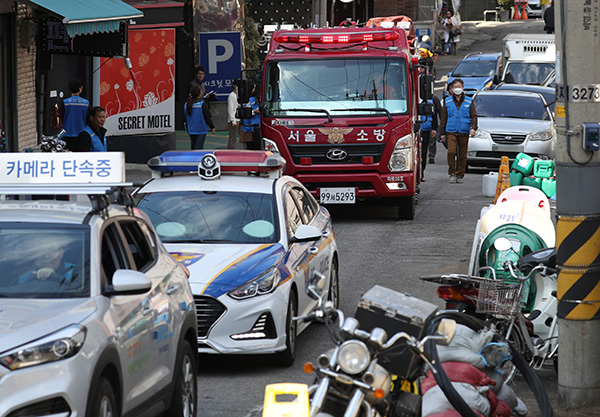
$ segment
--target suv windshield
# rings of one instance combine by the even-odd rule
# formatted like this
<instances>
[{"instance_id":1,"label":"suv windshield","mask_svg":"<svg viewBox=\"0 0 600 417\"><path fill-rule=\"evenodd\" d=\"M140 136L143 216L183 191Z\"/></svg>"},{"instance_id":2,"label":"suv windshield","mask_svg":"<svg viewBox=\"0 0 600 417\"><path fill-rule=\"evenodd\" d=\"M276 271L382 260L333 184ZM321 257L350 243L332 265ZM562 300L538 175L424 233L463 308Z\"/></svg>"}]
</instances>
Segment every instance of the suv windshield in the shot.
<instances>
[{"instance_id":1,"label":"suv windshield","mask_svg":"<svg viewBox=\"0 0 600 417\"><path fill-rule=\"evenodd\" d=\"M315 116L317 110L329 112L333 116L366 115L382 114L382 108L393 114L405 114L408 109L408 78L406 61L402 59L328 59L305 61L273 61L269 63L266 73L266 87L264 100L265 114L269 117L288 116L292 117ZM305 113L298 110L314 110ZM369 111L369 109L380 109L375 111Z\"/></svg>"},{"instance_id":2,"label":"suv windshield","mask_svg":"<svg viewBox=\"0 0 600 417\"><path fill-rule=\"evenodd\" d=\"M555 67L555 63L531 63L509 62L507 66L506 73L510 73L514 79L514 82L518 84L541 84Z\"/></svg>"},{"instance_id":3,"label":"suv windshield","mask_svg":"<svg viewBox=\"0 0 600 417\"><path fill-rule=\"evenodd\" d=\"M137 206L148 215L163 243L275 243L278 239L278 230L275 217L273 197L269 194L239 192L200 191L196 192L165 192L136 195Z\"/></svg>"},{"instance_id":4,"label":"suv windshield","mask_svg":"<svg viewBox=\"0 0 600 417\"><path fill-rule=\"evenodd\" d=\"M494 76L496 71L497 61L469 60L462 60L457 66L452 73L452 77L489 77Z\"/></svg>"},{"instance_id":5,"label":"suv windshield","mask_svg":"<svg viewBox=\"0 0 600 417\"><path fill-rule=\"evenodd\" d=\"M72 298L89 296L89 227L41 223L0 223L0 244L2 248L2 256L0 260L0 297L21 298Z\"/></svg>"}]
</instances>

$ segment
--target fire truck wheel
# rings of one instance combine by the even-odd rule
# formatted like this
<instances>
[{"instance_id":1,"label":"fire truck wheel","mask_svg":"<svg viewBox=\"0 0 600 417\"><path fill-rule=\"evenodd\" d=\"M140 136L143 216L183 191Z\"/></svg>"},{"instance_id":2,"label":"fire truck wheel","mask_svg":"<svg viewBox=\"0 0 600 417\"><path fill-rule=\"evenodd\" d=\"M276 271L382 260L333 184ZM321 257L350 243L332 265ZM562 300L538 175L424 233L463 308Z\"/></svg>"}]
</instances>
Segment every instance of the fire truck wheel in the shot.
<instances>
[{"instance_id":1,"label":"fire truck wheel","mask_svg":"<svg viewBox=\"0 0 600 417\"><path fill-rule=\"evenodd\" d=\"M400 220L413 220L415 216L416 210L417 199L416 195L412 195L414 196L409 196L401 197L399 202L398 209L398 216Z\"/></svg>"}]
</instances>

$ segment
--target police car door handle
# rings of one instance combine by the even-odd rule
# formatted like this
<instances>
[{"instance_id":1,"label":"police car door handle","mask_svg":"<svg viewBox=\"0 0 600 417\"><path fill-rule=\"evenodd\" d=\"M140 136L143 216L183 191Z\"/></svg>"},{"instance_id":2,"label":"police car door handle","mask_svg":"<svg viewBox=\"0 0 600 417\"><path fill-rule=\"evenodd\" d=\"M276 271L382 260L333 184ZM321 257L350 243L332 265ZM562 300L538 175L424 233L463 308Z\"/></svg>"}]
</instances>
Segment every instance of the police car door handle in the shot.
<instances>
[{"instance_id":1,"label":"police car door handle","mask_svg":"<svg viewBox=\"0 0 600 417\"><path fill-rule=\"evenodd\" d=\"M319 250L320 249L316 246L313 246L309 248L308 252L311 254L316 254Z\"/></svg>"},{"instance_id":2,"label":"police car door handle","mask_svg":"<svg viewBox=\"0 0 600 417\"><path fill-rule=\"evenodd\" d=\"M152 313L153 309L151 306L145 306L144 308L143 306L142 313L143 315L147 315L151 313Z\"/></svg>"},{"instance_id":3,"label":"police car door handle","mask_svg":"<svg viewBox=\"0 0 600 417\"><path fill-rule=\"evenodd\" d=\"M325 238L329 237L330 233L330 230L323 230L322 232L322 236Z\"/></svg>"},{"instance_id":4,"label":"police car door handle","mask_svg":"<svg viewBox=\"0 0 600 417\"><path fill-rule=\"evenodd\" d=\"M166 291L167 294L170 295L174 294L179 291L180 287L181 286L177 285L173 284L174 285L170 285Z\"/></svg>"}]
</instances>

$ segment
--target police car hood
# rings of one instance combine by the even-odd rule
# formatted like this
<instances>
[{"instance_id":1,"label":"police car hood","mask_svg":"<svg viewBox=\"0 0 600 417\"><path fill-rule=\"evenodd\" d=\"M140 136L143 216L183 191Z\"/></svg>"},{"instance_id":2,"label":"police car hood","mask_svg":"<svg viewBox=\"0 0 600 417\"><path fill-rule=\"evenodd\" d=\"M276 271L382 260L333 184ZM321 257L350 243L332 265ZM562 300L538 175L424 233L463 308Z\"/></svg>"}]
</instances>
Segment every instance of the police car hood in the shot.
<instances>
[{"instance_id":1,"label":"police car hood","mask_svg":"<svg viewBox=\"0 0 600 417\"><path fill-rule=\"evenodd\" d=\"M44 337L73 324L81 323L97 309L94 301L90 299L12 299L0 299L0 353Z\"/></svg>"},{"instance_id":2,"label":"police car hood","mask_svg":"<svg viewBox=\"0 0 600 417\"><path fill-rule=\"evenodd\" d=\"M254 279L279 263L285 254L285 249L280 243L270 244L196 244L191 245L181 244L165 244L166 248L177 260L188 268L190 272L189 281L194 295L203 294L218 297Z\"/></svg>"}]
</instances>

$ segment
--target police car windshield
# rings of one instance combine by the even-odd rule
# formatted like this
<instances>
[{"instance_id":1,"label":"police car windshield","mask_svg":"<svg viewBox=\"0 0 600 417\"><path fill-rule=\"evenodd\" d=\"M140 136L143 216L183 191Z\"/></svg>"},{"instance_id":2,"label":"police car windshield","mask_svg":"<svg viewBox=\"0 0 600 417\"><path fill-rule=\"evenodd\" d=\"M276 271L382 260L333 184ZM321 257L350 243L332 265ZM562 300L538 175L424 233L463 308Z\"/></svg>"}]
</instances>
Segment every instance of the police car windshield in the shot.
<instances>
[{"instance_id":1,"label":"police car windshield","mask_svg":"<svg viewBox=\"0 0 600 417\"><path fill-rule=\"evenodd\" d=\"M193 191L191 192L167 192L140 194L136 196L137 206L148 215L163 243L206 243L210 244L231 243L274 243L280 238L276 223L273 196L269 194L219 191Z\"/></svg>"},{"instance_id":2,"label":"police car windshield","mask_svg":"<svg viewBox=\"0 0 600 417\"><path fill-rule=\"evenodd\" d=\"M89 227L77 225L73 226L42 223L0 223L0 244L2 248L2 255L0 259L0 296L12 298L73 298L89 296Z\"/></svg>"}]
</instances>

